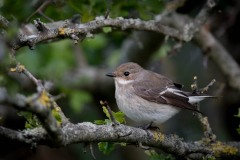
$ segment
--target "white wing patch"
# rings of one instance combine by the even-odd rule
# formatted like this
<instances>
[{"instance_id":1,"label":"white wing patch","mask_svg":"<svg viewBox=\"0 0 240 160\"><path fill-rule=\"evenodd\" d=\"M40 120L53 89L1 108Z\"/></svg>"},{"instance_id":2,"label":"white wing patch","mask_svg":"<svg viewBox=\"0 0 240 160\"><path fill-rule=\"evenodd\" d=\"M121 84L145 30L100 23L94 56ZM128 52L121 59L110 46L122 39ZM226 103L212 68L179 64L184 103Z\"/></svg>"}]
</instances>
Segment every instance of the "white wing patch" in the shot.
<instances>
[{"instance_id":1,"label":"white wing patch","mask_svg":"<svg viewBox=\"0 0 240 160\"><path fill-rule=\"evenodd\" d=\"M165 90L160 93L160 95L162 95L167 92L170 92L171 93L179 96L188 98L188 97L180 93L183 91L171 88L166 88Z\"/></svg>"},{"instance_id":2,"label":"white wing patch","mask_svg":"<svg viewBox=\"0 0 240 160\"><path fill-rule=\"evenodd\" d=\"M174 94L179 96L188 98L188 97L180 93L184 93L180 90L175 89L171 88L167 88L168 91Z\"/></svg>"},{"instance_id":3,"label":"white wing patch","mask_svg":"<svg viewBox=\"0 0 240 160\"><path fill-rule=\"evenodd\" d=\"M172 88L166 88L165 90L160 93L160 95L163 95L164 93L169 92L178 96L184 97L190 99L187 101L191 104L194 104L203 100L206 98L213 97L211 96L200 96L202 95L198 96L187 96L183 94L180 93L185 93L180 90ZM163 96L162 98L164 98Z\"/></svg>"}]
</instances>

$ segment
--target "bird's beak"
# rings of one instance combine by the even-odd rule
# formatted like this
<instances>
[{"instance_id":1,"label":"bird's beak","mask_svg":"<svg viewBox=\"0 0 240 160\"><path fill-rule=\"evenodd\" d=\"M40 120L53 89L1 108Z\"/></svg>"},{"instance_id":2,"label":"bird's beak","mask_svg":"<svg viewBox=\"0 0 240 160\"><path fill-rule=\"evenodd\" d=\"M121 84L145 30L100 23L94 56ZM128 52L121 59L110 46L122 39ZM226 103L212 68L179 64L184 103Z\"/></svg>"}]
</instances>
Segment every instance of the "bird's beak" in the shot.
<instances>
[{"instance_id":1,"label":"bird's beak","mask_svg":"<svg viewBox=\"0 0 240 160\"><path fill-rule=\"evenodd\" d=\"M112 77L116 77L117 76L113 73L107 73L106 76Z\"/></svg>"}]
</instances>

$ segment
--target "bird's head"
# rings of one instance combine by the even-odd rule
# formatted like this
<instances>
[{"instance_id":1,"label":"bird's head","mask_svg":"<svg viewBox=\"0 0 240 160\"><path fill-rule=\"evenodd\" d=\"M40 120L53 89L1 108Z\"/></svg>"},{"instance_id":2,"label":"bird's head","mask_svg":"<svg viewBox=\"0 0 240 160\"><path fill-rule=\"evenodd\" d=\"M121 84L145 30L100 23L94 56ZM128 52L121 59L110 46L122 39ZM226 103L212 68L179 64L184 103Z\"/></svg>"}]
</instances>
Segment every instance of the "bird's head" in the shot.
<instances>
[{"instance_id":1,"label":"bird's head","mask_svg":"<svg viewBox=\"0 0 240 160\"><path fill-rule=\"evenodd\" d=\"M122 84L127 84L132 82L138 77L139 73L139 72L143 70L143 68L137 64L132 62L128 62L128 63L121 64L114 72L106 74L106 76L113 77L117 83Z\"/></svg>"}]
</instances>

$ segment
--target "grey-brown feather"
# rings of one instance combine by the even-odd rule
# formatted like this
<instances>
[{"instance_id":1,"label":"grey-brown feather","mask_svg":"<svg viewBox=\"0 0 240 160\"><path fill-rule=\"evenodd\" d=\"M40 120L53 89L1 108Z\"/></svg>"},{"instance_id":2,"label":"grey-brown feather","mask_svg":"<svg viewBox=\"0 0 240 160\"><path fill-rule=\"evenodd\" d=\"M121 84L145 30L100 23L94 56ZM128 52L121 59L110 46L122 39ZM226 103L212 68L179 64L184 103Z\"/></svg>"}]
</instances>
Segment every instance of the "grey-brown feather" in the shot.
<instances>
[{"instance_id":1,"label":"grey-brown feather","mask_svg":"<svg viewBox=\"0 0 240 160\"><path fill-rule=\"evenodd\" d=\"M189 92L184 92L179 90L182 88L182 85L173 82L167 78L163 76L150 71L144 70L145 72L144 76L148 75L147 71L148 72L154 73L154 76L151 76L151 79L147 80L145 79L143 82L140 78L136 83L136 80L133 86L136 95L146 100L157 103L164 104L168 104L177 107L190 110L197 112L199 112L194 105L193 105L188 102L189 100L188 96L192 94ZM168 91L164 92L167 88L170 88L175 89L181 91L176 94Z\"/></svg>"}]
</instances>

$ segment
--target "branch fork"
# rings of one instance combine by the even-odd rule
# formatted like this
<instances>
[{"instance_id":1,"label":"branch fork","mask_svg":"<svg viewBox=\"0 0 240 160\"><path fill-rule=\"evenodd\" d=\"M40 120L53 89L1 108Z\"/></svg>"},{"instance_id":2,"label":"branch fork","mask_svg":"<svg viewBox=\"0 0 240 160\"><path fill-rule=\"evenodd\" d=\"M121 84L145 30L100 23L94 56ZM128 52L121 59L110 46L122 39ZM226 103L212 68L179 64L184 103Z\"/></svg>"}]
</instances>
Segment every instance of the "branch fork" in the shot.
<instances>
[{"instance_id":1,"label":"branch fork","mask_svg":"<svg viewBox=\"0 0 240 160\"><path fill-rule=\"evenodd\" d=\"M208 118L203 115L199 113L196 113L198 118L201 123L202 124L205 138L204 141L209 143L210 142L215 142L217 137L216 136L213 132L208 121ZM197 78L197 76L194 76L193 80L193 84L191 85L192 91L192 93L203 94L208 91L208 89L217 81L214 79L205 87L201 89L198 89ZM200 105L198 102L196 105L198 110L200 109Z\"/></svg>"}]
</instances>

